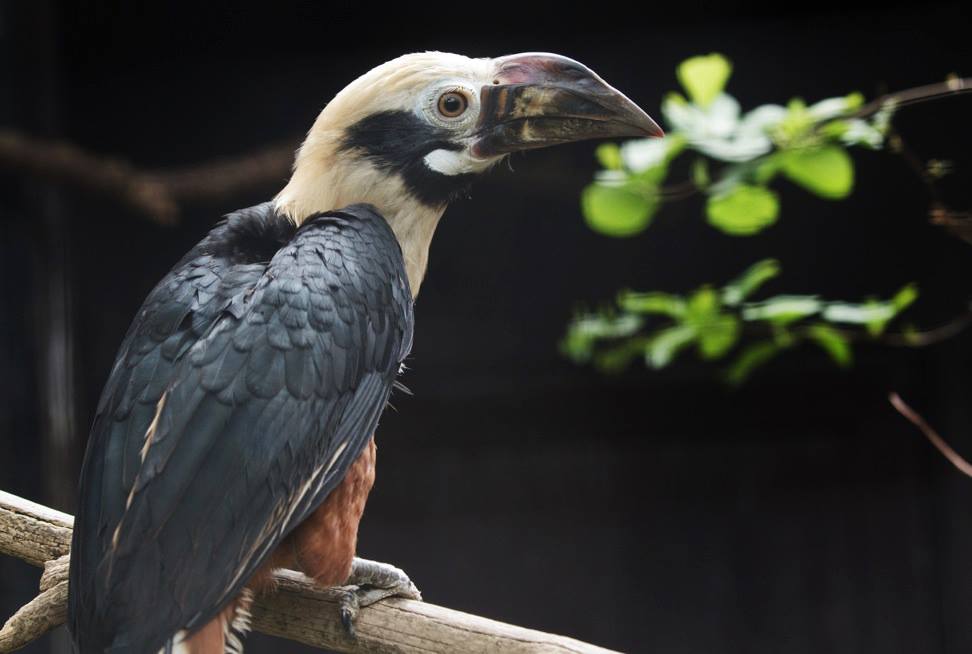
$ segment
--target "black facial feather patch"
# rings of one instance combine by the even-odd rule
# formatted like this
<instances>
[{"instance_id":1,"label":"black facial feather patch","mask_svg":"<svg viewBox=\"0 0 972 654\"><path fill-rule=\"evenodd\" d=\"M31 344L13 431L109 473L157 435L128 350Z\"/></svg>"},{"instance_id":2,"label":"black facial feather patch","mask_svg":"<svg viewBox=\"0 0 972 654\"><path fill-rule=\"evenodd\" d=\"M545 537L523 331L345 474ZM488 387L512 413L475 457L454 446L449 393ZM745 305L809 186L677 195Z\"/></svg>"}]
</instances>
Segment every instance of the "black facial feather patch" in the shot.
<instances>
[{"instance_id":1,"label":"black facial feather patch","mask_svg":"<svg viewBox=\"0 0 972 654\"><path fill-rule=\"evenodd\" d=\"M423 203L432 206L442 206L463 195L476 176L472 174L446 175L430 169L424 162L424 156L436 150L460 151L462 147L448 140L450 132L429 124L410 112L402 111L385 111L366 117L348 128L341 147L342 151L360 150L381 169L400 173L410 193Z\"/></svg>"}]
</instances>

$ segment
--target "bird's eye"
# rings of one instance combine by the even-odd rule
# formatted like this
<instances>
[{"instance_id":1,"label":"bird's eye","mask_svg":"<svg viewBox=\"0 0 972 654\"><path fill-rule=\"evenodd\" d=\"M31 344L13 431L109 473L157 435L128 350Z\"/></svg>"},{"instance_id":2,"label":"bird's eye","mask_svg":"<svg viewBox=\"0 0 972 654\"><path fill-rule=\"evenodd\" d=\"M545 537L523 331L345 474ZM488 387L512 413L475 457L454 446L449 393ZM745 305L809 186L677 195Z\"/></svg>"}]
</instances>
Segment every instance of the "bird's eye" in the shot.
<instances>
[{"instance_id":1,"label":"bird's eye","mask_svg":"<svg viewBox=\"0 0 972 654\"><path fill-rule=\"evenodd\" d=\"M441 95L438 100L438 111L443 117L450 118L456 118L462 115L468 108L468 100L465 95L457 91L450 91Z\"/></svg>"}]
</instances>

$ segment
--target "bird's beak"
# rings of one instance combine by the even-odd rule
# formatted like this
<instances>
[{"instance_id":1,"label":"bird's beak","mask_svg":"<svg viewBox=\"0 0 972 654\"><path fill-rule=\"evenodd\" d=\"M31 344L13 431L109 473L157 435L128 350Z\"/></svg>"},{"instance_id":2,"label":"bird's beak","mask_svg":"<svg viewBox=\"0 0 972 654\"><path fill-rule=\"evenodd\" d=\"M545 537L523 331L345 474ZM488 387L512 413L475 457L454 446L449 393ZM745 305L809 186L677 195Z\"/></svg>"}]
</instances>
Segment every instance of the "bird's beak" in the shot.
<instances>
[{"instance_id":1,"label":"bird's beak","mask_svg":"<svg viewBox=\"0 0 972 654\"><path fill-rule=\"evenodd\" d=\"M495 59L496 70L492 84L481 89L481 104L477 135L473 150L475 156L487 158L512 152L595 138L662 137L664 132L644 111L582 64L562 56L544 53L525 53Z\"/></svg>"}]
</instances>

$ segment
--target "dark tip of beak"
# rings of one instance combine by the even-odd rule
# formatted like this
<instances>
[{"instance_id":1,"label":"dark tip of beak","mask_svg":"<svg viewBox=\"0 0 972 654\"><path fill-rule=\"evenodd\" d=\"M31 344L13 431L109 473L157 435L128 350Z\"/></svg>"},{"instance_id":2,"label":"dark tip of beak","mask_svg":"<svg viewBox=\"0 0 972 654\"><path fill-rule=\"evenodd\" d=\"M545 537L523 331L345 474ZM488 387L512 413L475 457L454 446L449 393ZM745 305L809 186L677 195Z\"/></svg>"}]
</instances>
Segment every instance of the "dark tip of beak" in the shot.
<instances>
[{"instance_id":1,"label":"dark tip of beak","mask_svg":"<svg viewBox=\"0 0 972 654\"><path fill-rule=\"evenodd\" d=\"M489 156L594 138L662 137L665 133L642 109L579 62L558 55L543 53L528 53L497 58L493 85L483 87L481 93L480 138L475 147L480 156Z\"/></svg>"}]
</instances>

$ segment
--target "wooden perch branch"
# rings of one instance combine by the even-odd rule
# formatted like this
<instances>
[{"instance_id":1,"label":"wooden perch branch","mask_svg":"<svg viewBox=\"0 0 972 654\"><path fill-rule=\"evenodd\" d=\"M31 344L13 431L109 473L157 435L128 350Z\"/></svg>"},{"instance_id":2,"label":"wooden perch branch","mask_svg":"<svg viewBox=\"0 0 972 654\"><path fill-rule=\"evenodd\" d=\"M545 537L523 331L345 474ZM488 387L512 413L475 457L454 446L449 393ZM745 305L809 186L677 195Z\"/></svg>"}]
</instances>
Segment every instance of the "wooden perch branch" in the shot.
<instances>
[{"instance_id":1,"label":"wooden perch branch","mask_svg":"<svg viewBox=\"0 0 972 654\"><path fill-rule=\"evenodd\" d=\"M89 152L69 143L34 138L11 130L0 130L0 168L110 197L159 223L170 224L177 220L181 203L188 201L213 200L229 197L252 188L274 184L281 185L285 181L294 158L295 142L270 146L236 158L228 158L168 171L143 171L121 159Z\"/></svg>"},{"instance_id":2,"label":"wooden perch branch","mask_svg":"<svg viewBox=\"0 0 972 654\"><path fill-rule=\"evenodd\" d=\"M277 592L258 598L254 606L252 626L256 631L339 652L352 654L363 653L430 654L434 653L497 652L516 654L611 654L608 650L567 638L502 623L423 602L396 598L385 600L361 610L356 623L357 637L349 638L338 617L337 598L331 591L316 586L302 574L287 569L276 572ZM45 568L40 583L41 593L9 619L0 631L0 652L14 651L66 621L69 554L73 517L8 493L0 491L0 552Z\"/></svg>"}]
</instances>

